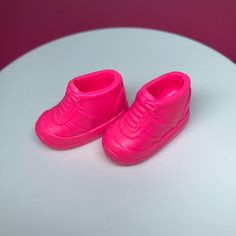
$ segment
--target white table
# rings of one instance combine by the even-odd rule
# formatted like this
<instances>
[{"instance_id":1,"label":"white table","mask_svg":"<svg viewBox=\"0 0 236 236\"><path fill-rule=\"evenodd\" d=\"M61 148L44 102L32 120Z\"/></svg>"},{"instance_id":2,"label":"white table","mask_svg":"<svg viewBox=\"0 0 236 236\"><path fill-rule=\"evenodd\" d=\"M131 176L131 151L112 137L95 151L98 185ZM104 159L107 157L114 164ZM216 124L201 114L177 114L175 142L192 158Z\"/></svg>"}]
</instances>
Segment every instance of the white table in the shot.
<instances>
[{"instance_id":1,"label":"white table","mask_svg":"<svg viewBox=\"0 0 236 236\"><path fill-rule=\"evenodd\" d=\"M159 236L236 236L236 68L234 63L210 48L189 39L160 31L126 28L100 30L77 34L54 41L32 51L10 64L0 73L0 236L8 236ZM138 89L146 82L164 73L175 70L186 72L191 77L193 93L191 107L191 118L185 130L174 140L151 159L139 165L128 167L116 166L108 160L102 150L101 139L78 148L66 151L57 151L49 149L40 143L34 133L34 124L37 118L43 111L56 103L62 98L68 81L76 76L106 68L116 69L122 74L130 102L132 101Z\"/></svg>"}]
</instances>

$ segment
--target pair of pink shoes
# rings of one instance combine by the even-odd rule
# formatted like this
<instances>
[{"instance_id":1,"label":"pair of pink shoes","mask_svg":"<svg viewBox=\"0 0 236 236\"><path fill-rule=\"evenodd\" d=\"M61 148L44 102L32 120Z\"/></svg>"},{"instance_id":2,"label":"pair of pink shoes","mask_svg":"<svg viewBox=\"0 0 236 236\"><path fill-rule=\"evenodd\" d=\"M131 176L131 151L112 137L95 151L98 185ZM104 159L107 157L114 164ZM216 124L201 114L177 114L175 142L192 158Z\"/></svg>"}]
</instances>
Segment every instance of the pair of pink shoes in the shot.
<instances>
[{"instance_id":1,"label":"pair of pink shoes","mask_svg":"<svg viewBox=\"0 0 236 236\"><path fill-rule=\"evenodd\" d=\"M67 149L76 147L89 142L99 137L105 132L103 136L102 143L105 152L110 159L117 164L126 165L132 165L143 161L149 158L181 131L185 125L190 115L189 106L191 94L190 81L188 76L180 72L172 72L159 77L149 82L142 87L137 94L135 100L129 109L127 103L125 91L123 84L121 75L117 72L112 70L105 70L81 76L71 80L68 84L64 98L55 106L43 113L39 118L36 123L35 129L38 136L46 145L56 149Z\"/></svg>"}]
</instances>

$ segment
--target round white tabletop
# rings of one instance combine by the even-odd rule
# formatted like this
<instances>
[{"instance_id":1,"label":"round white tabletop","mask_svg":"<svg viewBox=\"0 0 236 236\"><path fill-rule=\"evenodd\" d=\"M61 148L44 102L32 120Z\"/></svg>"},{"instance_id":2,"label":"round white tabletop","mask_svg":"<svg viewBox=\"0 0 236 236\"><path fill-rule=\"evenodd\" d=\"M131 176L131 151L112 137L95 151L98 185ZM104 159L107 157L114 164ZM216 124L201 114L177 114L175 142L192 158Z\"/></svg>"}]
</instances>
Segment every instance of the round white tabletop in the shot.
<instances>
[{"instance_id":1,"label":"round white tabletop","mask_svg":"<svg viewBox=\"0 0 236 236\"><path fill-rule=\"evenodd\" d=\"M92 236L160 236L236 236L236 230L236 68L235 64L213 50L197 42L172 34L158 31L129 28L116 28L82 33L63 38L44 45L26 54L1 71L0 78L0 229L0 236L67 236L71 235ZM117 166L110 162L103 152L100 139L81 147L65 151L52 150L41 144L34 132L34 125L37 118L44 110L55 104L63 97L66 85L72 77L107 68L118 70L122 74L130 103L132 102L137 91L144 83L164 73L176 70L185 72L191 77L193 94L191 105L191 118L185 130L169 144L149 160L139 165L127 167Z\"/></svg>"}]
</instances>

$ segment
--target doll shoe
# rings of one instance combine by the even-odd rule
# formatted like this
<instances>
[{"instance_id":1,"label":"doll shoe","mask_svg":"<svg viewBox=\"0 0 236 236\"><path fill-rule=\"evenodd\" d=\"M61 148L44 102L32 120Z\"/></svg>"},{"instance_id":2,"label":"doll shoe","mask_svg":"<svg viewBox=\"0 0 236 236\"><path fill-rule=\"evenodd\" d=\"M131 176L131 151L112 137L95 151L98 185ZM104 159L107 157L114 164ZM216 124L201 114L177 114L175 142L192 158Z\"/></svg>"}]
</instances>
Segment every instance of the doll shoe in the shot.
<instances>
[{"instance_id":1,"label":"doll shoe","mask_svg":"<svg viewBox=\"0 0 236 236\"><path fill-rule=\"evenodd\" d=\"M104 150L108 157L114 162L121 165L132 165L143 161L149 158L165 145L180 132L185 125L189 117L190 113L189 107L191 94L190 81L189 77L187 75L180 72L171 72L157 78L144 85L137 94L134 102L128 111L123 114L121 118L111 125L104 134L102 142Z\"/></svg>"},{"instance_id":2,"label":"doll shoe","mask_svg":"<svg viewBox=\"0 0 236 236\"><path fill-rule=\"evenodd\" d=\"M40 116L36 123L35 128L36 133L43 143L55 149L67 149L76 147L89 142L101 136L108 126L123 114L127 107L126 97L121 75L117 72L112 70L104 70L77 77L69 82L64 97L57 105L46 111Z\"/></svg>"}]
</instances>

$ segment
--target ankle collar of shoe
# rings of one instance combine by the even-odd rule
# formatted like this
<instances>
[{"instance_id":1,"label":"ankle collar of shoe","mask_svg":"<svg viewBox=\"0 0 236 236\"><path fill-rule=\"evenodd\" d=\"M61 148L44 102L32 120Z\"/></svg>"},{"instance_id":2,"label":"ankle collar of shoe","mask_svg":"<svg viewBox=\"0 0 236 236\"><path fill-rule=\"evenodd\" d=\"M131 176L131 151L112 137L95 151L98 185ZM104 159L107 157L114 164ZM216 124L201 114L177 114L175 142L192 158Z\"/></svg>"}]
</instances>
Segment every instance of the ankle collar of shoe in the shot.
<instances>
[{"instance_id":1,"label":"ankle collar of shoe","mask_svg":"<svg viewBox=\"0 0 236 236\"><path fill-rule=\"evenodd\" d=\"M143 86L138 93L139 100L147 107L153 111L156 111L158 108L170 105L177 102L181 97L190 92L191 92L190 83L191 83L189 78L188 75L181 72L174 71L163 75L152 80ZM152 95L148 92L148 87L150 86L158 80L164 79L164 78L168 76L172 76L172 75L176 76L176 75L181 77L183 80L183 85L181 89L176 94L171 96L167 98L161 99L157 99Z\"/></svg>"},{"instance_id":2,"label":"ankle collar of shoe","mask_svg":"<svg viewBox=\"0 0 236 236\"><path fill-rule=\"evenodd\" d=\"M114 80L110 85L106 87L95 91L87 92L82 91L77 88L74 82L77 79L81 77L77 77L71 80L68 85L67 88L68 95L69 94L70 94L76 99L84 100L91 99L96 99L99 97L104 96L116 91L117 90L122 89L123 85L123 83L121 75L117 72L113 72L114 74Z\"/></svg>"}]
</instances>

